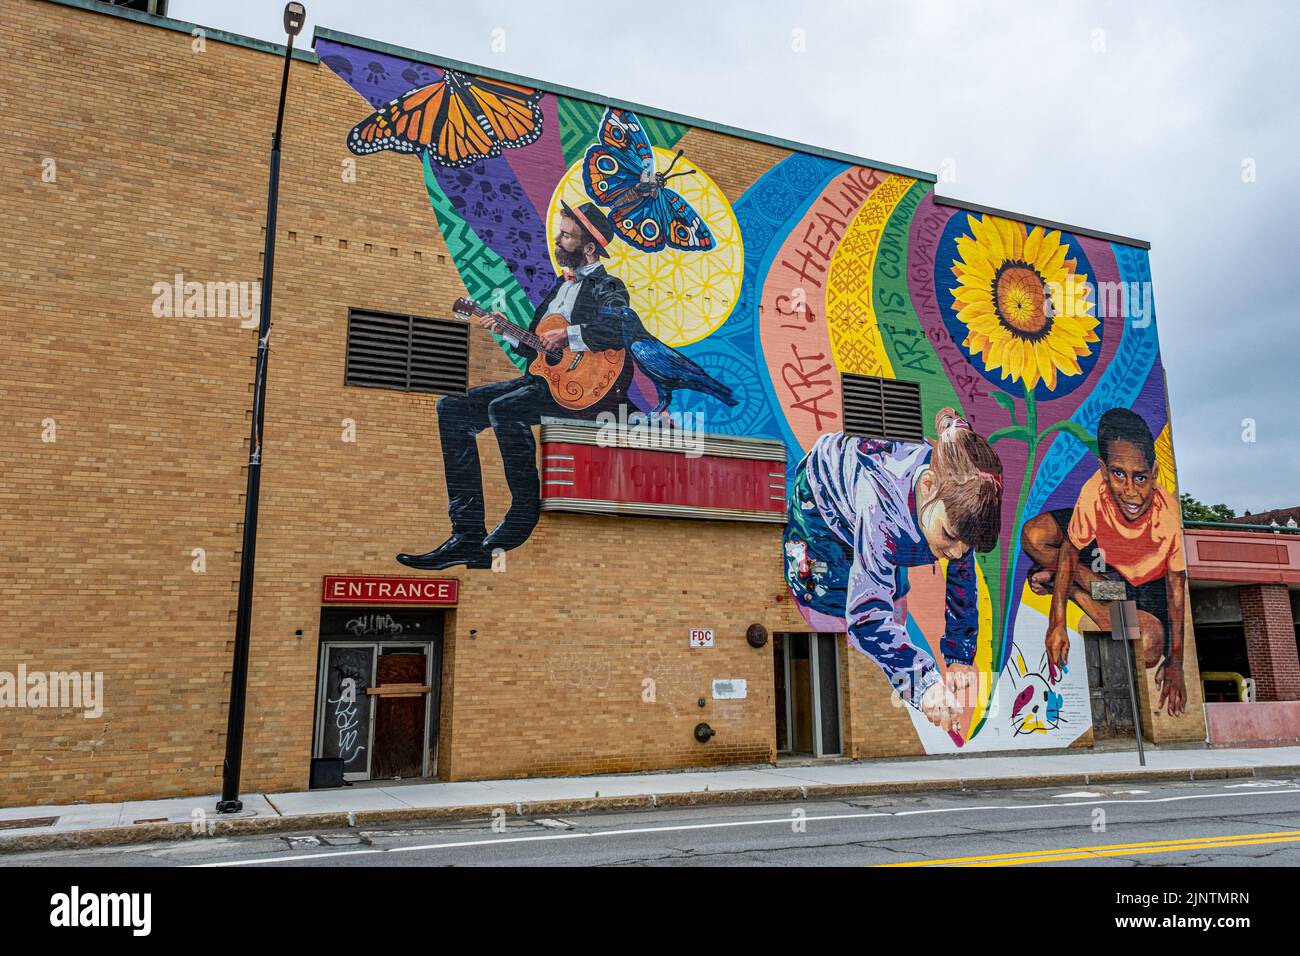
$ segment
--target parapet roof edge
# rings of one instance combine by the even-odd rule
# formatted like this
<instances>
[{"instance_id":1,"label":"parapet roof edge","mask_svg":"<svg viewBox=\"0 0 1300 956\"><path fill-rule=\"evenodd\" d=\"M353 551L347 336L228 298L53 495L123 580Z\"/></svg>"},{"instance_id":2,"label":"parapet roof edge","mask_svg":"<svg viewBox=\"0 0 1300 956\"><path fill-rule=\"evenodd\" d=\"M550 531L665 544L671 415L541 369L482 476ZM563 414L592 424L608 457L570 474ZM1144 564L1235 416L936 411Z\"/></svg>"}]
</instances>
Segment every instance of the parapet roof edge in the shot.
<instances>
[{"instance_id":1,"label":"parapet roof edge","mask_svg":"<svg viewBox=\"0 0 1300 956\"><path fill-rule=\"evenodd\" d=\"M1068 233L1127 245L1147 250L1151 248L1150 242L1144 240L1028 215L987 206L951 197L940 196L936 191L934 200L937 205L997 216Z\"/></svg>"},{"instance_id":2,"label":"parapet roof edge","mask_svg":"<svg viewBox=\"0 0 1300 956\"><path fill-rule=\"evenodd\" d=\"M99 0L47 0L47 2L132 21L176 32L192 34L195 29L201 29L206 39L243 47L283 57L286 45L272 43L190 22L116 6ZM319 63L319 57L311 50L294 47L293 58L311 63Z\"/></svg>"}]
</instances>

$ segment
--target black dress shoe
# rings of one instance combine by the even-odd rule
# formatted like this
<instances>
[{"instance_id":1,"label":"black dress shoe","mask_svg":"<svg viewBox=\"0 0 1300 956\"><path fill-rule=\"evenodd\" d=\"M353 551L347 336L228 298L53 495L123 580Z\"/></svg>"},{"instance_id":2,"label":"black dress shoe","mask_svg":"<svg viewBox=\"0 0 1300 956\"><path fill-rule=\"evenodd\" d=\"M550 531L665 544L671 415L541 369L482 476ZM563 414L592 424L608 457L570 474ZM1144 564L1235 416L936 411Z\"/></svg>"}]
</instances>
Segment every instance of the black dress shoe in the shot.
<instances>
[{"instance_id":1,"label":"black dress shoe","mask_svg":"<svg viewBox=\"0 0 1300 956\"><path fill-rule=\"evenodd\" d=\"M422 570L435 570L463 564L472 569L485 569L491 567L491 555L483 546L483 539L477 535L472 536L453 534L449 539L436 549L421 555L401 553L396 556L397 561L409 567Z\"/></svg>"},{"instance_id":2,"label":"black dress shoe","mask_svg":"<svg viewBox=\"0 0 1300 956\"><path fill-rule=\"evenodd\" d=\"M522 517L518 515L512 518L508 511L505 517L482 543L483 550L490 555L497 550L509 551L519 547L528 540L537 523L537 518L534 513L528 512Z\"/></svg>"}]
</instances>

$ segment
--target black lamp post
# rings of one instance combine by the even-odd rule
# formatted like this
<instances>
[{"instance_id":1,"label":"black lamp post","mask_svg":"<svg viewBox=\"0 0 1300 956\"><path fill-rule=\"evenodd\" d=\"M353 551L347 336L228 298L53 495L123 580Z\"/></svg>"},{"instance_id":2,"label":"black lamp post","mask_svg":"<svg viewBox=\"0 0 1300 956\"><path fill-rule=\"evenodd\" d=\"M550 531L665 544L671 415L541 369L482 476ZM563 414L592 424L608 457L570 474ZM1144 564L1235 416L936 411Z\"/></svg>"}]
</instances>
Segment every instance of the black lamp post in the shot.
<instances>
[{"instance_id":1,"label":"black lamp post","mask_svg":"<svg viewBox=\"0 0 1300 956\"><path fill-rule=\"evenodd\" d=\"M272 144L265 238L253 411L250 442L234 654L231 677L226 748L221 799L216 808L219 813L231 813L243 810L239 795L245 715L247 674L249 653L264 414L272 295L282 128L293 42L304 26L306 10L302 3L292 2L286 5L283 18L287 39L277 118Z\"/></svg>"}]
</instances>

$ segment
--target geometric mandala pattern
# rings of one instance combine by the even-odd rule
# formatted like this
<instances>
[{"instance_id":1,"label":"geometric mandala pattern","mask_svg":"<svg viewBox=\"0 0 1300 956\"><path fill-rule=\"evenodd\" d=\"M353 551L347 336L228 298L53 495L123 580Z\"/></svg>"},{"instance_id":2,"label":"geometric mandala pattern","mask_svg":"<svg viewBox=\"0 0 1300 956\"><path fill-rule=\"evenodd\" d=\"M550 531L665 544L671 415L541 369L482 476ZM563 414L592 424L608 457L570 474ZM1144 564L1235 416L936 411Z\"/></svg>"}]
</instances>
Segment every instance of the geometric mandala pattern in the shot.
<instances>
[{"instance_id":1,"label":"geometric mandala pattern","mask_svg":"<svg viewBox=\"0 0 1300 956\"><path fill-rule=\"evenodd\" d=\"M669 247L653 254L641 251L616 236L607 248L610 256L602 262L607 270L625 282L633 307L650 333L674 348L704 339L725 322L736 305L743 278L744 249L739 224L725 195L689 156L681 157L697 172L672 180L672 186L705 221L716 243L710 251L684 251ZM574 207L590 200L583 185L581 160L572 165L557 187L550 204L547 221L550 236L557 231L561 200ZM672 163L675 153L654 147L657 168L662 171ZM551 248L552 263L560 271Z\"/></svg>"}]
</instances>

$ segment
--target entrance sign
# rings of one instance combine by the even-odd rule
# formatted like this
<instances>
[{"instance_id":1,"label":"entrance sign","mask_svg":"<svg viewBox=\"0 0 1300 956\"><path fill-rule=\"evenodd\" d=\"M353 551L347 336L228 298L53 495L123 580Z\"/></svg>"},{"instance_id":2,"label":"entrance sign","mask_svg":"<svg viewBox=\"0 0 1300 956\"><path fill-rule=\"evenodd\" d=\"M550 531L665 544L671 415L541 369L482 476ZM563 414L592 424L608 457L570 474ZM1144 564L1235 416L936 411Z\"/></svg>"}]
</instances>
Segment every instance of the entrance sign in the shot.
<instances>
[{"instance_id":1,"label":"entrance sign","mask_svg":"<svg viewBox=\"0 0 1300 956\"><path fill-rule=\"evenodd\" d=\"M322 603L412 605L456 605L458 598L458 579L353 576L324 576Z\"/></svg>"}]
</instances>

